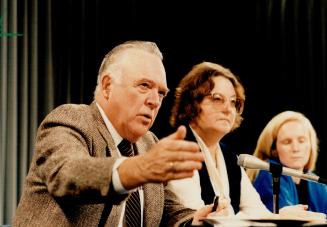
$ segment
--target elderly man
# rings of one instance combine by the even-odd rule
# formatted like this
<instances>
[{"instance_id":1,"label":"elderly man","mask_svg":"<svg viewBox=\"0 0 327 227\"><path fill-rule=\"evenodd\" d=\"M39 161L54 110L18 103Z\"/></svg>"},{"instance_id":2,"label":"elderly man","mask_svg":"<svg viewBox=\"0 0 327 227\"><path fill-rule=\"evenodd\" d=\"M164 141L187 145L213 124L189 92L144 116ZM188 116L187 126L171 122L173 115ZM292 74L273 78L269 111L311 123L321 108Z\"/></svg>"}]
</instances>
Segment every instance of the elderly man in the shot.
<instances>
[{"instance_id":1,"label":"elderly man","mask_svg":"<svg viewBox=\"0 0 327 227\"><path fill-rule=\"evenodd\" d=\"M162 55L155 43L142 41L130 41L117 46L106 55L99 70L94 102L90 105L65 104L55 109L44 119L38 130L34 155L25 184L23 193L13 222L13 226L140 226L177 225L193 219L193 224L211 212L212 207L206 207L196 212L185 208L178 203L173 193L164 190L164 183L170 180L191 177L194 170L200 169L203 158L196 143L185 141L186 128L182 126L174 133L159 141L149 130L155 119L162 102L168 91L164 66L162 62Z\"/></svg>"}]
</instances>

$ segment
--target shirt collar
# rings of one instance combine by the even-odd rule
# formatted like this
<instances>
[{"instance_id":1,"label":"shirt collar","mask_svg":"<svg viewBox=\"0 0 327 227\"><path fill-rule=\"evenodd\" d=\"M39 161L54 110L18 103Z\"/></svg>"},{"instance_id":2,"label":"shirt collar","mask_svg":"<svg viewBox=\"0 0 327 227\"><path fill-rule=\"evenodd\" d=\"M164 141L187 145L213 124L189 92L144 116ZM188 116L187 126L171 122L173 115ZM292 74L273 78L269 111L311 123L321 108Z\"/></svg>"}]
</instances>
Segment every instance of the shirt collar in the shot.
<instances>
[{"instance_id":1,"label":"shirt collar","mask_svg":"<svg viewBox=\"0 0 327 227\"><path fill-rule=\"evenodd\" d=\"M106 115L104 111L98 103L96 101L96 104L104 121L107 128L112 136L116 147L117 147L117 146L123 139L119 134L112 124L109 119Z\"/></svg>"}]
</instances>

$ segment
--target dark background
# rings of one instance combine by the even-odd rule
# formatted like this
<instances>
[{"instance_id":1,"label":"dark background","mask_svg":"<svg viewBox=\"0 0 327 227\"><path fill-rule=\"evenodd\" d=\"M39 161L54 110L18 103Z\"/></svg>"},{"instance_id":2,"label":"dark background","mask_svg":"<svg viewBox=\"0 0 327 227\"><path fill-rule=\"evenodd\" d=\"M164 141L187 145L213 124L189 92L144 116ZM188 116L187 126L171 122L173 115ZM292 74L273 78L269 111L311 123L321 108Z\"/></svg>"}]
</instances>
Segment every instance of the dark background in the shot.
<instances>
[{"instance_id":1,"label":"dark background","mask_svg":"<svg viewBox=\"0 0 327 227\"><path fill-rule=\"evenodd\" d=\"M169 87L171 91L163 104L152 130L160 138L170 133L169 118L175 88L180 80L194 65L203 61L210 61L221 64L240 77L246 92L246 99L243 124L238 129L223 139L239 153L252 153L259 135L266 123L276 114L285 110L301 111L310 119L318 134L321 149L317 167L317 174L327 177L327 169L323 167L327 158L326 149L327 122L325 118L327 111L326 92L326 49L326 10L327 0L277 0L175 1L126 0L112 1L102 0L88 1L58 0L51 3L51 29L53 58L55 75L54 86L56 95L55 106L68 102L77 103L90 103L93 98L93 93L96 83L97 72L103 57L112 47L127 40L136 39L155 41L163 53ZM42 32L38 38L40 52L42 53L43 39ZM39 20L39 29L48 28L49 24ZM39 111L41 121L47 112ZM47 8L40 0L39 9ZM47 12L40 10L39 19ZM44 61L48 61L40 53L39 58Z\"/></svg>"}]
</instances>

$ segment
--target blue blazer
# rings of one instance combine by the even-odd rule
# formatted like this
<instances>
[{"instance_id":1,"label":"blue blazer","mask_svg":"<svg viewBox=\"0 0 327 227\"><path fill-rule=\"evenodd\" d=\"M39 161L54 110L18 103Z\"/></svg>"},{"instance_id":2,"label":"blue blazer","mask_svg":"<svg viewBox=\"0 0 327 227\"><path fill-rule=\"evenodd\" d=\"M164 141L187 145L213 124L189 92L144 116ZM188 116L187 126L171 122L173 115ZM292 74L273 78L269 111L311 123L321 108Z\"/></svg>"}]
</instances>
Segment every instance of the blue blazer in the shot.
<instances>
[{"instance_id":1,"label":"blue blazer","mask_svg":"<svg viewBox=\"0 0 327 227\"><path fill-rule=\"evenodd\" d=\"M310 181L307 181L308 185L308 205L310 211L319 212L327 214L327 187L326 185ZM260 195L263 202L270 211L274 210L273 209L273 200L272 181L272 177L271 173L267 171L261 170L253 183L254 186ZM281 175L280 180L279 206L279 208L286 206L299 204L299 200L296 186L291 177L289 176Z\"/></svg>"}]
</instances>

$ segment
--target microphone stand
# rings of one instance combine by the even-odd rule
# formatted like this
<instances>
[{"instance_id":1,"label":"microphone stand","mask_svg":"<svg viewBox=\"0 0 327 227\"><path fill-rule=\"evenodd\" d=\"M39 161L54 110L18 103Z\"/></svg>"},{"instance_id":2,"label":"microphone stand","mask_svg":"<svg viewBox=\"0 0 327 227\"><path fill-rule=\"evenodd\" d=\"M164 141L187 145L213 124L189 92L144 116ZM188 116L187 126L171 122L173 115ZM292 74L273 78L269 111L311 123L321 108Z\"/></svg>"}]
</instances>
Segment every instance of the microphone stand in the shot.
<instances>
[{"instance_id":1,"label":"microphone stand","mask_svg":"<svg viewBox=\"0 0 327 227\"><path fill-rule=\"evenodd\" d=\"M279 163L270 162L270 164L269 169L272 174L273 188L273 212L276 214L280 213L279 212L279 200L280 182L280 178L282 171L282 165L278 164Z\"/></svg>"}]
</instances>

